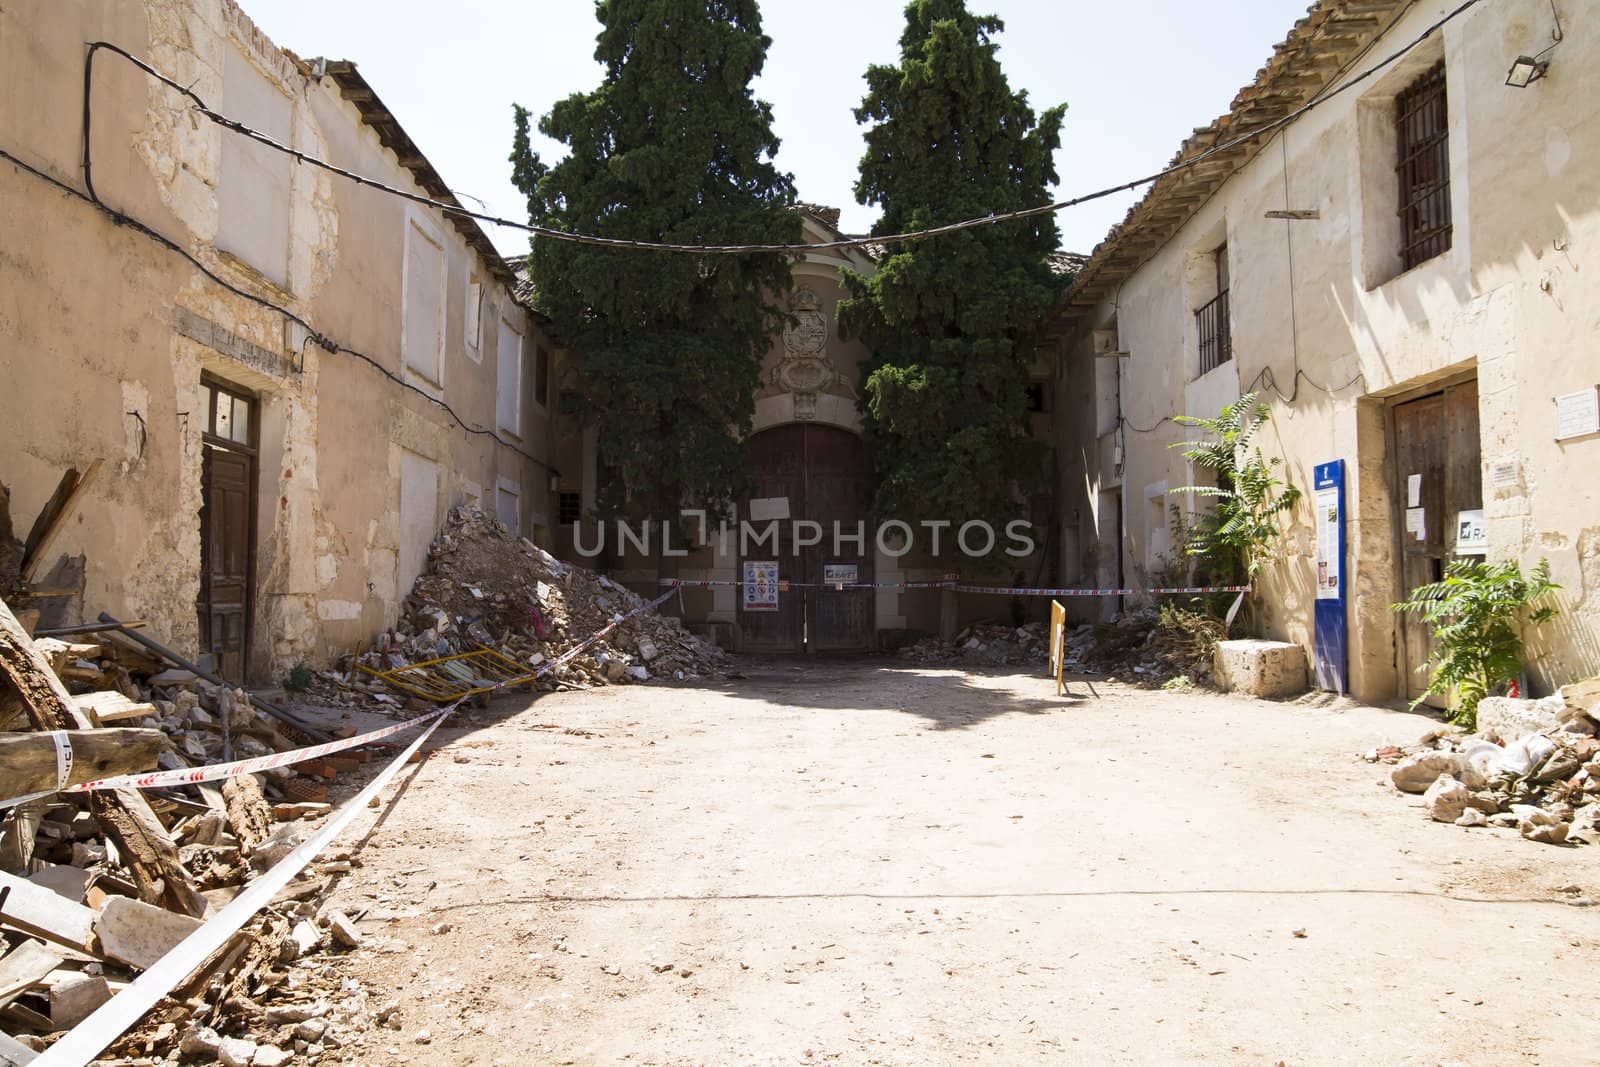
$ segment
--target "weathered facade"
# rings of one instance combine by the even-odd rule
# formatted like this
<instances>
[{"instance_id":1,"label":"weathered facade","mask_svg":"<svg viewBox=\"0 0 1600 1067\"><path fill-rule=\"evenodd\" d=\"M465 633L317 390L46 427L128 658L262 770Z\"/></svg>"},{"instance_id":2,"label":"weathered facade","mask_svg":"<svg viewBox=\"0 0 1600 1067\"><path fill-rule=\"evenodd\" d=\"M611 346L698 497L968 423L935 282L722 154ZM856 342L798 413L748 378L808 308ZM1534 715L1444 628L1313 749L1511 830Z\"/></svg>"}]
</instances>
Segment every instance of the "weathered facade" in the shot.
<instances>
[{"instance_id":1,"label":"weathered facade","mask_svg":"<svg viewBox=\"0 0 1600 1067\"><path fill-rule=\"evenodd\" d=\"M547 462L553 426L549 384L556 355L514 293L515 278L474 223L297 162L203 117L188 98L106 49L96 52L86 112L82 93L89 42L105 40L139 57L222 113L306 154L410 192L453 203L447 187L351 63L301 59L269 42L230 0L161 0L116 4L33 1L0 11L0 147L27 166L0 159L0 222L7 236L0 263L1 481L10 488L12 516L24 530L68 470L93 471L33 584L76 594L36 599L53 622L103 610L148 620L149 632L187 652L209 652L231 677L276 677L301 658L316 662L392 623L447 508L475 500L530 537L547 538L558 480Z\"/></svg>"},{"instance_id":2,"label":"weathered facade","mask_svg":"<svg viewBox=\"0 0 1600 1067\"><path fill-rule=\"evenodd\" d=\"M1057 314L1057 432L1064 579L1079 586L1147 585L1180 554L1169 541L1170 506L1196 503L1174 489L1202 479L1170 445L1193 436L1175 416L1209 416L1247 390L1271 404L1272 423L1259 442L1306 495L1286 522L1281 557L1258 584L1266 634L1312 649L1318 579L1312 493L1316 466L1344 461L1349 689L1364 700L1417 694L1428 638L1389 607L1459 554L1486 551L1489 558L1551 563L1561 614L1530 646L1536 690L1600 670L1600 498L1592 473L1600 453L1593 414L1600 367L1593 311L1600 301L1600 114L1585 81L1600 60L1594 5L1526 0L1474 5L1451 19L1445 0L1326 0L1313 6L1226 115L1185 142L1177 160L1206 159L1159 181L1092 255ZM1549 62L1545 75L1522 88L1507 84L1507 70L1520 54ZM1319 95L1322 102L1281 128L1242 145L1214 147L1276 121ZM1094 617L1116 610L1111 600L1079 599L1074 607ZM1484 542L1470 544L1479 511Z\"/></svg>"}]
</instances>

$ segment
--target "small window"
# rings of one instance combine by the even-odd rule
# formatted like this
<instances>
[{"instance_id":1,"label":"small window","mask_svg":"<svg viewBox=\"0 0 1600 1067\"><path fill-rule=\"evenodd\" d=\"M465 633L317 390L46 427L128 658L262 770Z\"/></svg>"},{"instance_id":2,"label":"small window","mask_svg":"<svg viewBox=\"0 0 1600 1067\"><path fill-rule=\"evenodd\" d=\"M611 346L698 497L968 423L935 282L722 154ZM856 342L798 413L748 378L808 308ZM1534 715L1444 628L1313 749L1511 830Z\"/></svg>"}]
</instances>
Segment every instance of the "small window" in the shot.
<instances>
[{"instance_id":1,"label":"small window","mask_svg":"<svg viewBox=\"0 0 1600 1067\"><path fill-rule=\"evenodd\" d=\"M1044 382L1035 380L1026 386L1027 410L1033 413L1042 413L1046 411L1045 400L1046 390Z\"/></svg>"},{"instance_id":2,"label":"small window","mask_svg":"<svg viewBox=\"0 0 1600 1067\"><path fill-rule=\"evenodd\" d=\"M202 384L202 396L205 407L205 433L208 437L248 448L253 447L253 400L247 395L233 392L215 383L207 382Z\"/></svg>"},{"instance_id":3,"label":"small window","mask_svg":"<svg viewBox=\"0 0 1600 1067\"><path fill-rule=\"evenodd\" d=\"M464 321L465 342L470 353L477 353L481 347L481 328L483 293L483 283L473 279L467 286Z\"/></svg>"},{"instance_id":4,"label":"small window","mask_svg":"<svg viewBox=\"0 0 1600 1067\"><path fill-rule=\"evenodd\" d=\"M442 383L440 367L443 336L444 274L444 249L442 243L413 219L407 224L405 242L402 351L405 365L430 383L437 385Z\"/></svg>"},{"instance_id":5,"label":"small window","mask_svg":"<svg viewBox=\"0 0 1600 1067\"><path fill-rule=\"evenodd\" d=\"M1444 65L1441 61L1402 91L1395 100L1398 141L1397 169L1401 231L1401 256L1403 269L1409 269L1451 248L1452 226L1449 184L1447 103Z\"/></svg>"},{"instance_id":6,"label":"small window","mask_svg":"<svg viewBox=\"0 0 1600 1067\"><path fill-rule=\"evenodd\" d=\"M1230 270L1227 245L1223 244L1213 253L1216 295L1195 312L1199 343L1199 373L1203 375L1231 360L1231 335L1229 305Z\"/></svg>"},{"instance_id":7,"label":"small window","mask_svg":"<svg viewBox=\"0 0 1600 1067\"><path fill-rule=\"evenodd\" d=\"M577 492L560 492L558 499L558 523L564 526L579 523L582 517L581 494Z\"/></svg>"},{"instance_id":8,"label":"small window","mask_svg":"<svg viewBox=\"0 0 1600 1067\"><path fill-rule=\"evenodd\" d=\"M499 324L499 335L497 349L497 425L517 437L522 437L521 405L523 382L523 337L508 320L501 318Z\"/></svg>"},{"instance_id":9,"label":"small window","mask_svg":"<svg viewBox=\"0 0 1600 1067\"><path fill-rule=\"evenodd\" d=\"M543 346L538 346L536 358L535 395L536 402L541 408L548 405L550 363L549 351Z\"/></svg>"}]
</instances>

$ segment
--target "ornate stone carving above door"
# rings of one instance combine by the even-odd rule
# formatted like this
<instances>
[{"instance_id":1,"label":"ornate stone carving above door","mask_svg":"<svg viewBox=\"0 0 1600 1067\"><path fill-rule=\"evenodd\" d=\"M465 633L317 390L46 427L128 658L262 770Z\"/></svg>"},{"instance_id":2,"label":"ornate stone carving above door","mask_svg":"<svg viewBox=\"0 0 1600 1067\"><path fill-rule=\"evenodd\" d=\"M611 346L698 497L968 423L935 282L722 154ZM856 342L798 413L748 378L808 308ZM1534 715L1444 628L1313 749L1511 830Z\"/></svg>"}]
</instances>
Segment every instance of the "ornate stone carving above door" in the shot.
<instances>
[{"instance_id":1,"label":"ornate stone carving above door","mask_svg":"<svg viewBox=\"0 0 1600 1067\"><path fill-rule=\"evenodd\" d=\"M826 355L829 327L828 316L821 310L814 291L803 285L795 290L790 300L790 311L796 320L783 333L784 354L779 364L771 372L772 383L791 393L814 393L838 382L839 376Z\"/></svg>"}]
</instances>

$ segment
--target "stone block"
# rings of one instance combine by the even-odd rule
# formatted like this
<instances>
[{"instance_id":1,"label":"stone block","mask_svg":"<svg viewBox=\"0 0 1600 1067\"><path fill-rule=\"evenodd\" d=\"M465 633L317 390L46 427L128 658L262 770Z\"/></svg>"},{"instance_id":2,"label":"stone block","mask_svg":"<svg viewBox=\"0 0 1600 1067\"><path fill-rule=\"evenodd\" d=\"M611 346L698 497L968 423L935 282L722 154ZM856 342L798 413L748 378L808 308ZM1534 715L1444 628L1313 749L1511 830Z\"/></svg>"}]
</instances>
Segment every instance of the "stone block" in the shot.
<instances>
[{"instance_id":1,"label":"stone block","mask_svg":"<svg viewBox=\"0 0 1600 1067\"><path fill-rule=\"evenodd\" d=\"M94 921L93 930L103 955L141 970L147 969L202 925L199 920L125 897L111 895Z\"/></svg>"},{"instance_id":2,"label":"stone block","mask_svg":"<svg viewBox=\"0 0 1600 1067\"><path fill-rule=\"evenodd\" d=\"M69 1029L81 1022L112 997L109 984L103 976L83 974L73 974L64 977L49 988L50 1018L53 1025L59 1029Z\"/></svg>"},{"instance_id":3,"label":"stone block","mask_svg":"<svg viewBox=\"0 0 1600 1067\"><path fill-rule=\"evenodd\" d=\"M1477 711L1477 729L1479 733L1494 732L1505 742L1511 742L1533 733L1556 730L1558 723L1558 715L1566 705L1560 694L1536 700L1501 697L1485 697L1480 701Z\"/></svg>"},{"instance_id":4,"label":"stone block","mask_svg":"<svg viewBox=\"0 0 1600 1067\"><path fill-rule=\"evenodd\" d=\"M1251 639L1219 641L1214 655L1215 679L1225 690L1260 697L1282 697L1296 695L1307 688L1308 669L1304 649L1293 643Z\"/></svg>"}]
</instances>

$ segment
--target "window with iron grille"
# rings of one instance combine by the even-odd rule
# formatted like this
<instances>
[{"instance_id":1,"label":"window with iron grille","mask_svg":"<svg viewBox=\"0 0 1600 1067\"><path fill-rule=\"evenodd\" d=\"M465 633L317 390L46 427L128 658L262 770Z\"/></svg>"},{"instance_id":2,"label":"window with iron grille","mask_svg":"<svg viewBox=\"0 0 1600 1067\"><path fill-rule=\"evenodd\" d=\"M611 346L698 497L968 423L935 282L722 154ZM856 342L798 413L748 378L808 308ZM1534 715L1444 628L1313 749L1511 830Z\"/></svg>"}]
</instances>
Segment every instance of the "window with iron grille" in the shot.
<instances>
[{"instance_id":1,"label":"window with iron grille","mask_svg":"<svg viewBox=\"0 0 1600 1067\"><path fill-rule=\"evenodd\" d=\"M558 498L558 522L563 526L577 523L581 521L582 513L580 492L560 492Z\"/></svg>"},{"instance_id":2,"label":"window with iron grille","mask_svg":"<svg viewBox=\"0 0 1600 1067\"><path fill-rule=\"evenodd\" d=\"M1214 254L1216 273L1217 295L1195 312L1199 341L1199 374L1203 375L1231 360L1231 335L1229 317L1229 275L1227 245L1222 245Z\"/></svg>"},{"instance_id":3,"label":"window with iron grille","mask_svg":"<svg viewBox=\"0 0 1600 1067\"><path fill-rule=\"evenodd\" d=\"M1399 212L1401 225L1401 254L1403 269L1408 269L1450 249L1452 228L1449 185L1447 103L1444 65L1441 61L1402 91L1397 98Z\"/></svg>"}]
</instances>

